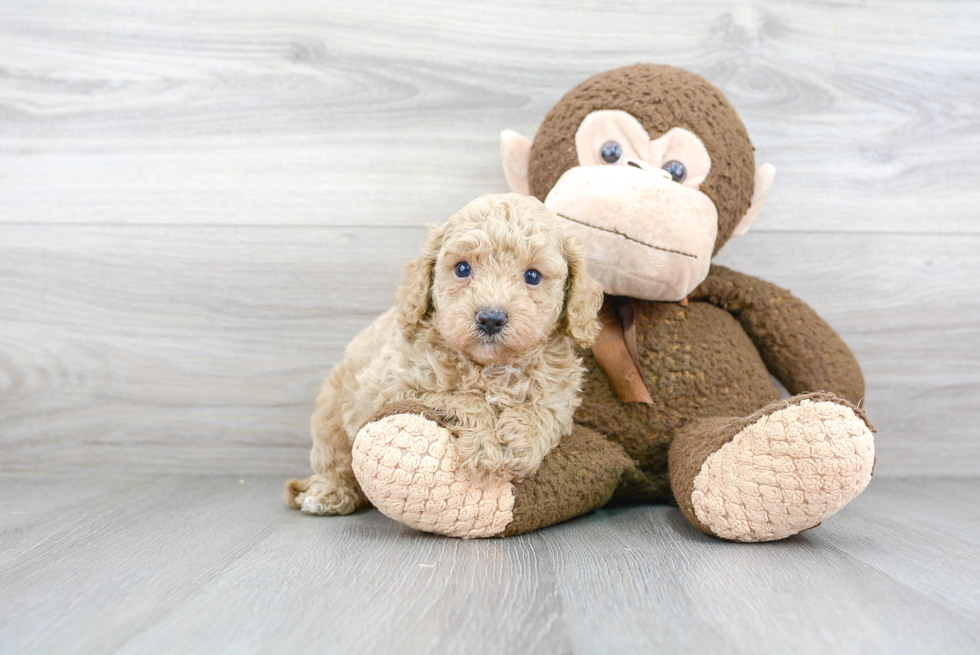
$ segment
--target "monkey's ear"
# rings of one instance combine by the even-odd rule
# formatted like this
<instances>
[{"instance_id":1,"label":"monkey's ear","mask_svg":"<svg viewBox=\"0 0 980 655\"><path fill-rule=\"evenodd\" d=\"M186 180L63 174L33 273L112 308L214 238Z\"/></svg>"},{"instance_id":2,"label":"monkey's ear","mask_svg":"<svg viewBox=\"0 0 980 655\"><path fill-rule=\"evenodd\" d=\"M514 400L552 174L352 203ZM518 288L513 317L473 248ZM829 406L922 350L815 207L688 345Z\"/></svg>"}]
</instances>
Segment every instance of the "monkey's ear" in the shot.
<instances>
[{"instance_id":1,"label":"monkey's ear","mask_svg":"<svg viewBox=\"0 0 980 655\"><path fill-rule=\"evenodd\" d=\"M560 325L563 332L585 349L592 346L601 329L598 314L604 299L602 285L588 274L582 246L570 235L564 235L564 253L568 268L568 275L566 285L566 298Z\"/></svg>"},{"instance_id":2,"label":"monkey's ear","mask_svg":"<svg viewBox=\"0 0 980 655\"><path fill-rule=\"evenodd\" d=\"M736 237L741 236L747 232L751 224L762 208L768 196L771 185L775 175L775 167L769 163L765 163L756 170L754 182L754 190L749 209L733 231L732 235Z\"/></svg>"},{"instance_id":3,"label":"monkey's ear","mask_svg":"<svg viewBox=\"0 0 980 655\"><path fill-rule=\"evenodd\" d=\"M501 134L501 151L505 176L512 191L524 195L530 195L528 180L528 170L532 141L512 130L506 129Z\"/></svg>"}]
</instances>

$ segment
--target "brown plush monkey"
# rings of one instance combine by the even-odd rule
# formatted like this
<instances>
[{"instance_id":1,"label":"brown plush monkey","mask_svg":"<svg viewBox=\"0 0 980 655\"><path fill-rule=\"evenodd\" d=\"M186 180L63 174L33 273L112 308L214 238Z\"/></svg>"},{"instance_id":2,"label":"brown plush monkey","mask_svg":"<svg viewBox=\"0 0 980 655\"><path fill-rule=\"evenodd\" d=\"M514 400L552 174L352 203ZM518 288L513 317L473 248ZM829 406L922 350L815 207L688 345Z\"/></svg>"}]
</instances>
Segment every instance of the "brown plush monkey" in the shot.
<instances>
[{"instance_id":1,"label":"brown plush monkey","mask_svg":"<svg viewBox=\"0 0 980 655\"><path fill-rule=\"evenodd\" d=\"M429 409L403 406L383 411L359 433L355 443L355 471L369 499L385 513L414 527L457 536L513 535L577 516L615 499L649 502L675 501L692 524L706 533L741 542L781 539L814 526L842 508L868 485L874 461L873 428L856 404L863 398L863 378L854 357L838 336L810 307L776 285L709 263L728 239L745 232L765 201L775 170L769 163L756 169L752 146L741 120L722 93L701 77L675 67L639 64L594 76L568 92L547 115L533 142L509 130L501 134L505 174L513 190L540 198L585 245L590 273L605 285L602 335L586 358L587 376L575 431L552 452L534 477L517 483L501 481L492 488L413 483L411 473L426 465L405 447L405 443L430 444L428 465L451 469L452 439ZM379 469L407 481L416 501L406 504L406 492L377 482ZM768 372L778 378L794 396L781 401Z\"/></svg>"}]
</instances>

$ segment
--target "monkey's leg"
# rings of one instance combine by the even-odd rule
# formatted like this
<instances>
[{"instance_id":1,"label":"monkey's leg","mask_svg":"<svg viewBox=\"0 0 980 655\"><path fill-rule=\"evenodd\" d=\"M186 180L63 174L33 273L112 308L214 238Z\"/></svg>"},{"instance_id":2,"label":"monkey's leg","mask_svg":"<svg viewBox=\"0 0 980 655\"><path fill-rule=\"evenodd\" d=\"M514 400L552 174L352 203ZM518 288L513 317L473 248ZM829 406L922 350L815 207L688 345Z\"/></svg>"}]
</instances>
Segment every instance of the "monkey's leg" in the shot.
<instances>
[{"instance_id":1,"label":"monkey's leg","mask_svg":"<svg viewBox=\"0 0 980 655\"><path fill-rule=\"evenodd\" d=\"M675 498L685 516L701 531L726 539L744 542L770 541L785 538L815 526L841 509L864 489L870 481L874 460L873 429L861 409L829 393L809 393L774 402L746 418L714 418L698 420L677 432L669 453L670 479Z\"/></svg>"},{"instance_id":2,"label":"monkey's leg","mask_svg":"<svg viewBox=\"0 0 980 655\"><path fill-rule=\"evenodd\" d=\"M346 515L367 504L367 500L361 491L351 466L351 445L342 424L335 390L329 380L317 401L317 408L311 420L313 443L310 459L315 474L303 480L289 480L285 487L285 500L289 506L312 515Z\"/></svg>"},{"instance_id":3,"label":"monkey's leg","mask_svg":"<svg viewBox=\"0 0 980 655\"><path fill-rule=\"evenodd\" d=\"M609 501L626 473L636 467L623 450L600 435L579 426L545 457L539 469L525 480L515 483L499 478L482 481L461 471L462 460L456 448L453 435L442 423L437 413L419 404L407 402L388 406L360 430L354 441L353 469L367 498L386 515L402 523L424 531L464 538L516 535L570 519L601 507Z\"/></svg>"}]
</instances>

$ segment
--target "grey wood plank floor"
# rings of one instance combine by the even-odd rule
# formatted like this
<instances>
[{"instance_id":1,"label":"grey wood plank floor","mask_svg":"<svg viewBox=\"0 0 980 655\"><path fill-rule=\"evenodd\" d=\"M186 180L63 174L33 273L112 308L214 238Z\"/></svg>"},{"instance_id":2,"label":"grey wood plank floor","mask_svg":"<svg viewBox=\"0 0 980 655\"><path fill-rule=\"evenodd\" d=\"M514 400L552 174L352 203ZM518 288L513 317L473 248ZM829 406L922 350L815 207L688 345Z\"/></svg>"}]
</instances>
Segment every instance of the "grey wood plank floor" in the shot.
<instances>
[{"instance_id":1,"label":"grey wood plank floor","mask_svg":"<svg viewBox=\"0 0 980 655\"><path fill-rule=\"evenodd\" d=\"M287 509L280 500L281 477L106 474L98 477L10 474L0 480L0 653L69 652L513 653L740 652L767 653L976 653L980 640L980 481L967 479L879 479L847 509L815 529L780 543L743 545L724 542L697 533L673 507L618 507L518 538L476 541L446 539L413 531L371 510L346 517L312 518Z\"/></svg>"}]
</instances>

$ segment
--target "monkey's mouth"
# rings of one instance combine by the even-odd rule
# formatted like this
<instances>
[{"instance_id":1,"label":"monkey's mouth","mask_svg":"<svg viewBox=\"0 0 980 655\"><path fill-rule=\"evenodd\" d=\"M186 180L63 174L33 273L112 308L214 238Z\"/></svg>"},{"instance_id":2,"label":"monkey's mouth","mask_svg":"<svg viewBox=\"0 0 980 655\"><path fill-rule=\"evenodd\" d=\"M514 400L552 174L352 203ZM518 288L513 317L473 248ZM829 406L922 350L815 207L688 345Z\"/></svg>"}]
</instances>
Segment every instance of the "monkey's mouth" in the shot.
<instances>
[{"instance_id":1,"label":"monkey's mouth","mask_svg":"<svg viewBox=\"0 0 980 655\"><path fill-rule=\"evenodd\" d=\"M619 236L628 241L653 249L695 259L699 259L697 255L678 250L652 244L645 242L613 229L599 226L556 212L556 215L566 220L589 228Z\"/></svg>"}]
</instances>

